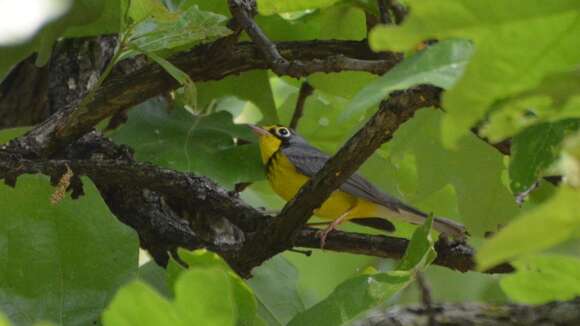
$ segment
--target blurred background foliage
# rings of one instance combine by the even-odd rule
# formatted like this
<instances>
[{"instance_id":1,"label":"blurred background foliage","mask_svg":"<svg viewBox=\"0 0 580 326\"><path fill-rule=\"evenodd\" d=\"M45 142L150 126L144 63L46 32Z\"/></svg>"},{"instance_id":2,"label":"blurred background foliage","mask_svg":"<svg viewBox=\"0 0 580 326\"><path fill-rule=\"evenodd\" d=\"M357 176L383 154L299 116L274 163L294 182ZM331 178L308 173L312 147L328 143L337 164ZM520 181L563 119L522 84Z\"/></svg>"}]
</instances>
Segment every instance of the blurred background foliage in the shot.
<instances>
[{"instance_id":1,"label":"blurred background foliage","mask_svg":"<svg viewBox=\"0 0 580 326\"><path fill-rule=\"evenodd\" d=\"M422 266L436 301L464 301L541 303L556 299L565 300L580 294L580 199L580 98L578 92L580 5L577 1L437 1L407 0L411 12L402 26L379 26L370 30L369 43L374 50L405 51L405 63L381 77L362 72L315 74L303 79L314 87L314 93L308 98L297 131L314 145L333 154L364 122L389 92L426 82L448 89L443 98L444 110L422 109L364 164L360 172L382 189L415 206L465 223L472 235L469 243L481 251L477 261L483 267L507 260L513 261L518 271L506 277L473 272L463 274L435 266ZM314 250L311 257L288 252L256 269L254 278L243 282L210 253L183 253L197 267L182 277L177 264L164 271L142 256L139 264L137 236L113 217L89 180L85 180L86 195L76 201L67 198L54 207L49 202L51 188L43 177L20 177L16 189L0 185L0 308L15 325L30 325L41 319L68 325L100 322L103 309L109 305L102 322L106 325L126 325L129 320L140 325L177 325L202 319L206 325L235 323L285 325L298 313L307 320L311 307L330 313L345 300L343 289L362 289L356 278L368 274L397 288L391 293L383 289L379 300L368 300L369 305L419 302L419 293L409 277L392 274L399 267L396 261ZM46 23L25 40L0 42L0 79L13 65L36 51L39 65L47 63L53 43L61 38L119 33L124 41L119 48L119 60L142 52L158 63L180 82L183 87L169 95L151 99L130 110L128 122L106 135L135 149L136 158L170 168L208 176L229 190L241 182L252 182L240 195L252 206L276 210L284 204L269 188L260 163L255 138L244 124L289 124L302 82L263 71L254 71L216 81L194 84L164 57L230 33L224 26L230 15L225 1L180 0L54 1L62 11L44 19ZM291 1L259 0L257 22L271 39L279 41L325 39L362 40L367 37L367 15L377 15L376 0L325 0ZM189 314L183 305L195 300L193 288L208 294L207 308ZM511 156L505 156L479 136L498 142L511 137ZM0 130L0 144L22 133L25 129ZM396 235L410 238L417 228L399 223ZM418 53L416 46L425 39L438 39L443 41ZM557 187L543 179L550 175L564 175L564 182ZM521 205L516 204L516 195L536 186ZM362 227L344 225L343 230L374 232ZM118 287L131 281L112 301ZM213 297L229 297L230 306ZM327 325L338 325L345 321L326 320ZM485 232L499 233L485 240Z\"/></svg>"}]
</instances>

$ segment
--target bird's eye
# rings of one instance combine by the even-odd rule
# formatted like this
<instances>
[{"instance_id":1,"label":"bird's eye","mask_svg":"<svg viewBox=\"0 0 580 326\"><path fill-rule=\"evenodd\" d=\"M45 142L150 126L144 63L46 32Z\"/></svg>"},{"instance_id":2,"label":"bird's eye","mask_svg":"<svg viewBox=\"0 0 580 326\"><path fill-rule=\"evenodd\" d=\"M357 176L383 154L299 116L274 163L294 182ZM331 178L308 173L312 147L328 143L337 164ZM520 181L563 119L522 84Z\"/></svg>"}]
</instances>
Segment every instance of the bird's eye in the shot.
<instances>
[{"instance_id":1,"label":"bird's eye","mask_svg":"<svg viewBox=\"0 0 580 326\"><path fill-rule=\"evenodd\" d=\"M290 131L286 128L282 127L277 130L277 134L281 137L286 138L290 136Z\"/></svg>"}]
</instances>

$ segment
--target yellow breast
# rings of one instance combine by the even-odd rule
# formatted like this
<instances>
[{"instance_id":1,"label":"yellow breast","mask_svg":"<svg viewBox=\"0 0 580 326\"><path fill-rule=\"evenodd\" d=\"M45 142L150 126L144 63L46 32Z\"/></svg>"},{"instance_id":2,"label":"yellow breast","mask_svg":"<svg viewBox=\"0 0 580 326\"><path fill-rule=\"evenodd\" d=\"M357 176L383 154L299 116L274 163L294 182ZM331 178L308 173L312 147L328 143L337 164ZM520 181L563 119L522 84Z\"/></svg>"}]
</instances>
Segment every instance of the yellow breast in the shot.
<instances>
[{"instance_id":1,"label":"yellow breast","mask_svg":"<svg viewBox=\"0 0 580 326\"><path fill-rule=\"evenodd\" d=\"M293 198L308 178L296 170L294 166L281 151L276 151L267 163L267 176L273 190L284 199L287 201ZM345 213L349 213L347 218L366 217L376 216L376 205L365 200L356 198L350 194L337 190L325 201L321 207L314 212L317 216L328 219L337 219Z\"/></svg>"}]
</instances>

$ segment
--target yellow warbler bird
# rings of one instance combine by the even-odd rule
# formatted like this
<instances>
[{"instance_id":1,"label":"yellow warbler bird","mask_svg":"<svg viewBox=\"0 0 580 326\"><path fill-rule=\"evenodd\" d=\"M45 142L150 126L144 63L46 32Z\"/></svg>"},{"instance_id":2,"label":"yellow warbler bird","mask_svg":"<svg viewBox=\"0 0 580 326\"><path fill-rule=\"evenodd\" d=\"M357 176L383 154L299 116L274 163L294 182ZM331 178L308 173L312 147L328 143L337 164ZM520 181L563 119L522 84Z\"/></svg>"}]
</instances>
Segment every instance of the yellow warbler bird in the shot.
<instances>
[{"instance_id":1,"label":"yellow warbler bird","mask_svg":"<svg viewBox=\"0 0 580 326\"><path fill-rule=\"evenodd\" d=\"M427 214L407 204L380 190L358 174L353 174L340 188L334 191L321 207L314 211L315 215L332 221L328 227L321 233L321 243L324 247L326 236L340 224L348 220L356 223L387 230L393 231L394 227L388 220L399 220L414 224L422 224L426 218ZM287 127L275 125L263 127L251 126L252 130L258 136L262 162L265 166L267 177L274 191L287 201L293 198L305 182L323 167L329 156L311 145L303 138ZM463 225L442 217L435 217L433 223L434 229L453 238L464 239L467 233ZM383 224L377 223L376 218L383 220Z\"/></svg>"}]
</instances>

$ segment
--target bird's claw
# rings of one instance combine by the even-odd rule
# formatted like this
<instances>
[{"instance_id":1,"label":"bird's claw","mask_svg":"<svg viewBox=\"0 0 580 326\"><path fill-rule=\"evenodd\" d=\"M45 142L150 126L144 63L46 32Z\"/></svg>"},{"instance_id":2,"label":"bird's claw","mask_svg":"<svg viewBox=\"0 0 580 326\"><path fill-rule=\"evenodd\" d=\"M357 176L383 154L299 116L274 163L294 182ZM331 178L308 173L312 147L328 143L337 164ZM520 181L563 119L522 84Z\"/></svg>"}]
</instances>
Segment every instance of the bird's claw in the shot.
<instances>
[{"instance_id":1,"label":"bird's claw","mask_svg":"<svg viewBox=\"0 0 580 326\"><path fill-rule=\"evenodd\" d=\"M328 227L322 230L320 230L316 232L316 236L320 238L320 249L324 249L326 243L326 239L329 233L337 228L336 227L336 226L332 224L331 223Z\"/></svg>"}]
</instances>

